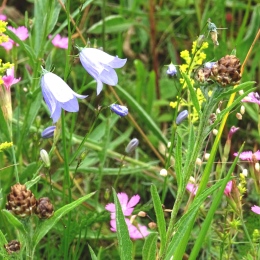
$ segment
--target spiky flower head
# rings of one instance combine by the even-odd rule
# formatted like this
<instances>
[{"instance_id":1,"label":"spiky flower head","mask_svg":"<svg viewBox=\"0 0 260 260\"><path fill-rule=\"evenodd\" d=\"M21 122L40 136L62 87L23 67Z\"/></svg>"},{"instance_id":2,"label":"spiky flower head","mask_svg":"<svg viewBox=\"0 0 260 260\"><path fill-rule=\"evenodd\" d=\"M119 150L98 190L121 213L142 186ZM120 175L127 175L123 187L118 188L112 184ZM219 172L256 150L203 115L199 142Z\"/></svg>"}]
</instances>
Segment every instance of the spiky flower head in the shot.
<instances>
[{"instance_id":1,"label":"spiky flower head","mask_svg":"<svg viewBox=\"0 0 260 260\"><path fill-rule=\"evenodd\" d=\"M29 190L27 190L26 186L19 183L17 183L11 187L11 191L7 197L6 209L7 209L17 216L23 218L27 217L33 214L36 206L36 200L34 194Z\"/></svg>"},{"instance_id":2,"label":"spiky flower head","mask_svg":"<svg viewBox=\"0 0 260 260\"><path fill-rule=\"evenodd\" d=\"M21 243L19 241L15 240L11 240L9 243L4 245L5 248L8 254L10 254L15 253L20 251L21 247Z\"/></svg>"},{"instance_id":3,"label":"spiky flower head","mask_svg":"<svg viewBox=\"0 0 260 260\"><path fill-rule=\"evenodd\" d=\"M53 205L48 197L44 197L37 200L36 206L35 213L40 219L46 219L50 218L53 214L54 213L54 209Z\"/></svg>"}]
</instances>

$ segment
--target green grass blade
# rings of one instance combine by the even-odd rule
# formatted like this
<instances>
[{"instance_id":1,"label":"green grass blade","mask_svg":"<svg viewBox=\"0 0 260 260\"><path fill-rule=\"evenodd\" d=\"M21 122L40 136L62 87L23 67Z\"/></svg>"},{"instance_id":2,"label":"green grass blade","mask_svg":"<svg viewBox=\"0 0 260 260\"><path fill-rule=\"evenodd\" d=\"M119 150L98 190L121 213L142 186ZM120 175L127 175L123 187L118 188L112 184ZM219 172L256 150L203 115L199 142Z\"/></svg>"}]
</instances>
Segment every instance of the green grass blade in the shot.
<instances>
[{"instance_id":1,"label":"green grass blade","mask_svg":"<svg viewBox=\"0 0 260 260\"><path fill-rule=\"evenodd\" d=\"M142 252L142 259L145 260L155 260L156 258L157 240L158 234L156 233L151 233L145 240L144 246Z\"/></svg>"},{"instance_id":2,"label":"green grass blade","mask_svg":"<svg viewBox=\"0 0 260 260\"><path fill-rule=\"evenodd\" d=\"M159 234L161 239L160 250L160 255L163 253L166 245L166 226L164 214L162 207L162 204L158 193L155 185L151 185L151 193L153 201L155 213L156 213L156 217L158 228Z\"/></svg>"},{"instance_id":3,"label":"green grass blade","mask_svg":"<svg viewBox=\"0 0 260 260\"><path fill-rule=\"evenodd\" d=\"M98 260L98 259L95 253L89 244L88 247L90 252L91 258L93 260Z\"/></svg>"},{"instance_id":4,"label":"green grass blade","mask_svg":"<svg viewBox=\"0 0 260 260\"><path fill-rule=\"evenodd\" d=\"M128 228L125 221L125 218L122 211L120 202L119 201L115 190L113 188L113 193L114 201L116 208L116 227L117 231L118 243L120 254L121 257L119 258L122 260L132 260L133 246L132 241L130 240Z\"/></svg>"}]
</instances>

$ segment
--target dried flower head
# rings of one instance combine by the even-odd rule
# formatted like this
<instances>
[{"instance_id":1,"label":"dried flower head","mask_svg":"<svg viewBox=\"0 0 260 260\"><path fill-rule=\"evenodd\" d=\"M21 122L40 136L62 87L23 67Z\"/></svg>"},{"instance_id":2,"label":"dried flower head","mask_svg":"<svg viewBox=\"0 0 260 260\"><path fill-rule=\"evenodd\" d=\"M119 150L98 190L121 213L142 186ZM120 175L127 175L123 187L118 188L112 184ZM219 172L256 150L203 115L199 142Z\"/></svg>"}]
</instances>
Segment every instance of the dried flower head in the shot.
<instances>
[{"instance_id":1,"label":"dried flower head","mask_svg":"<svg viewBox=\"0 0 260 260\"><path fill-rule=\"evenodd\" d=\"M46 219L50 218L53 214L54 213L54 209L53 205L48 197L44 197L37 200L36 206L35 213L40 219Z\"/></svg>"},{"instance_id":2,"label":"dried flower head","mask_svg":"<svg viewBox=\"0 0 260 260\"><path fill-rule=\"evenodd\" d=\"M19 241L15 240L11 240L9 243L4 245L5 248L8 254L16 253L20 251L21 247L21 245Z\"/></svg>"}]
</instances>

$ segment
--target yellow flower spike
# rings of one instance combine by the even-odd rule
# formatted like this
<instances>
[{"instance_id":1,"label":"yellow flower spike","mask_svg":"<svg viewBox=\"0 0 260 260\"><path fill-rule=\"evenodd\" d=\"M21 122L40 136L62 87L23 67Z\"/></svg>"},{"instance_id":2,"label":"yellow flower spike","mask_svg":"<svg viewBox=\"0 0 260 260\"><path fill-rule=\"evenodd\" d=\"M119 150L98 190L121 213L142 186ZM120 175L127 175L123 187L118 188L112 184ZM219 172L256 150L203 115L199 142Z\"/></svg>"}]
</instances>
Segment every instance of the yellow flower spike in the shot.
<instances>
[{"instance_id":1,"label":"yellow flower spike","mask_svg":"<svg viewBox=\"0 0 260 260\"><path fill-rule=\"evenodd\" d=\"M6 149L12 146L13 146L13 142L3 142L5 143L1 143L0 146L0 152L1 152Z\"/></svg>"}]
</instances>

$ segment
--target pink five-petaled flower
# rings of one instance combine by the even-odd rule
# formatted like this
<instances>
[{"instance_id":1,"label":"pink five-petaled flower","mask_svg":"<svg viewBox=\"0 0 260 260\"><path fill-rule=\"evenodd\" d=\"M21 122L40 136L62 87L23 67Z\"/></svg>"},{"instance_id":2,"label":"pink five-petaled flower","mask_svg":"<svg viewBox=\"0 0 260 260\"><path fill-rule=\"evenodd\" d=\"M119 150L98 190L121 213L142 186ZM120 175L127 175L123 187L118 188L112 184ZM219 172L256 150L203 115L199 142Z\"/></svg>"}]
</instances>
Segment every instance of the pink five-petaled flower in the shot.
<instances>
[{"instance_id":1,"label":"pink five-petaled flower","mask_svg":"<svg viewBox=\"0 0 260 260\"><path fill-rule=\"evenodd\" d=\"M239 157L242 160L251 161L260 160L260 150L258 150L258 151L254 153L251 151L245 151L240 154ZM237 156L238 154L239 153L234 153L234 156Z\"/></svg>"},{"instance_id":2,"label":"pink five-petaled flower","mask_svg":"<svg viewBox=\"0 0 260 260\"><path fill-rule=\"evenodd\" d=\"M23 41L27 39L29 35L28 33L28 29L27 28L23 26L16 28L14 28L10 26L6 27L15 34L16 34L16 35L19 39ZM14 47L12 46L16 43L11 39L9 37L9 41L7 42L2 43L1 46L2 46L8 51ZM16 46L19 46L19 44L16 44Z\"/></svg>"},{"instance_id":3,"label":"pink five-petaled flower","mask_svg":"<svg viewBox=\"0 0 260 260\"><path fill-rule=\"evenodd\" d=\"M260 207L255 205L251 207L251 210L255 213L260 215Z\"/></svg>"},{"instance_id":4,"label":"pink five-petaled flower","mask_svg":"<svg viewBox=\"0 0 260 260\"><path fill-rule=\"evenodd\" d=\"M186 187L187 190L194 195L196 195L197 189L198 191L198 186L192 183L188 183Z\"/></svg>"},{"instance_id":5,"label":"pink five-petaled flower","mask_svg":"<svg viewBox=\"0 0 260 260\"><path fill-rule=\"evenodd\" d=\"M132 213L134 209L134 206L139 202L140 198L140 196L138 195L134 195L128 202L128 195L125 193L118 193L117 195L122 208L122 209L124 216L130 216ZM105 209L111 212L111 219L115 219L116 210L115 205L114 203L110 203L106 205Z\"/></svg>"},{"instance_id":6,"label":"pink five-petaled flower","mask_svg":"<svg viewBox=\"0 0 260 260\"><path fill-rule=\"evenodd\" d=\"M126 223L128 228L130 238L134 240L139 239L141 239L149 235L150 233L147 228L148 227L138 224L136 226L131 223L129 219L125 218ZM113 218L110 222L111 228L109 229L113 232L115 232L117 231L116 226L116 220L114 219Z\"/></svg>"},{"instance_id":7,"label":"pink five-petaled flower","mask_svg":"<svg viewBox=\"0 0 260 260\"><path fill-rule=\"evenodd\" d=\"M228 182L225 188L224 193L226 196L230 196L231 195L232 185L232 180Z\"/></svg>"},{"instance_id":8,"label":"pink five-petaled flower","mask_svg":"<svg viewBox=\"0 0 260 260\"><path fill-rule=\"evenodd\" d=\"M257 104L260 106L260 97L258 93L256 92L252 92L247 95L249 96L246 96L243 100L242 98L242 102L256 103Z\"/></svg>"},{"instance_id":9,"label":"pink five-petaled flower","mask_svg":"<svg viewBox=\"0 0 260 260\"><path fill-rule=\"evenodd\" d=\"M9 91L11 86L17 83L22 79L20 78L18 78L18 79L14 77L14 67L11 68L6 70L6 76L3 76L2 78L4 82L5 83L3 83L6 89L7 90Z\"/></svg>"},{"instance_id":10,"label":"pink five-petaled flower","mask_svg":"<svg viewBox=\"0 0 260 260\"><path fill-rule=\"evenodd\" d=\"M103 83L113 86L117 85L118 81L118 77L114 69L123 67L128 59L121 59L117 57L112 56L101 50L93 48L82 48L78 47L79 51L80 51L79 55L80 61L85 70L96 80L97 84L97 95L99 95L103 87Z\"/></svg>"},{"instance_id":11,"label":"pink five-petaled flower","mask_svg":"<svg viewBox=\"0 0 260 260\"><path fill-rule=\"evenodd\" d=\"M62 35L58 34L52 39L52 43L55 47L63 49L68 49L68 37L62 37L60 36ZM52 38L52 35L49 35L48 37L49 39Z\"/></svg>"}]
</instances>

